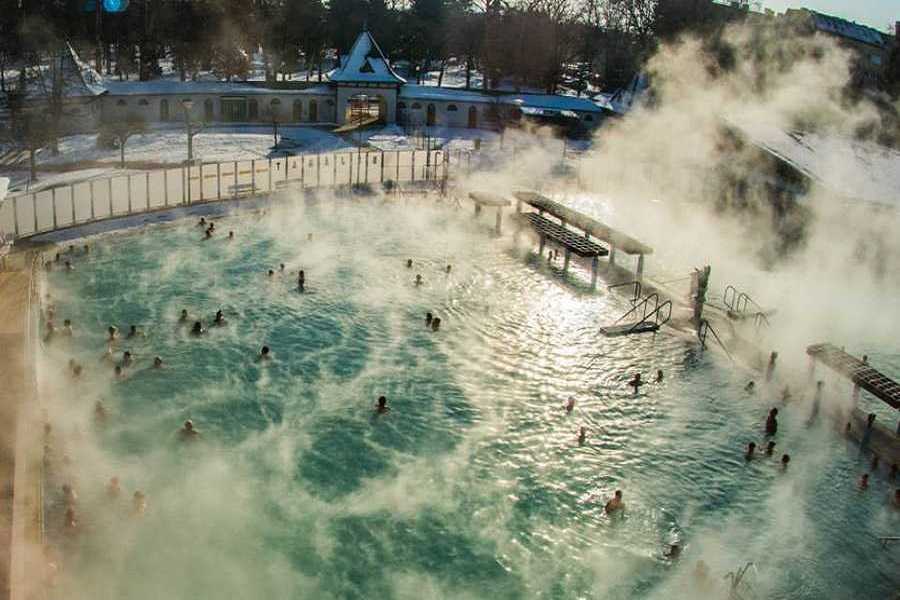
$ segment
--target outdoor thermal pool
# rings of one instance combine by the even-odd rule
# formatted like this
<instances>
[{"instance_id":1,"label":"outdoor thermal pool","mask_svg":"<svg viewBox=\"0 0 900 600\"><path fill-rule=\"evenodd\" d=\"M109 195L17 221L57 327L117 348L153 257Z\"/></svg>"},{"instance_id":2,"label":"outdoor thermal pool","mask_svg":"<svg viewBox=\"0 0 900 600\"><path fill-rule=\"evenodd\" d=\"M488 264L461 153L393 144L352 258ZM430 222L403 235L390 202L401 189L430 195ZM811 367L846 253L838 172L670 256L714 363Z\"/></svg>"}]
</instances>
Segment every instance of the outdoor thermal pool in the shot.
<instances>
[{"instance_id":1,"label":"outdoor thermal pool","mask_svg":"<svg viewBox=\"0 0 900 600\"><path fill-rule=\"evenodd\" d=\"M282 598L689 598L728 597L727 573L753 562L740 588L742 598L886 598L897 590L897 549L882 550L876 537L897 534L900 515L886 500L894 487L878 476L865 494L855 488L865 462L825 425L804 427L809 408L800 400L780 409L776 456L744 461L746 442L764 445L763 424L775 390L742 391L749 375L673 333L606 339L596 331L631 307L625 293L588 292L585 283L567 284L545 261L527 257L532 246L494 239L467 213L425 207L365 206L339 201L217 220L215 237L207 242L193 220L90 241L91 253L74 252L72 272L56 268L45 277L57 324L71 318L75 336L54 335L41 352L40 386L52 430L47 439L46 521L51 598L117 599ZM128 349L136 359L118 381L104 355L108 325L120 328L115 361ZM610 519L602 508L617 488L624 491L625 514ZM198 338L177 322L182 308L210 329ZM633 393L627 382L639 370L649 382L658 368L666 377ZM196 444L180 441L177 431L189 417L202 434ZM134 515L132 495L138 489L147 497L144 515ZM438 333L424 327L426 310L443 319ZM64 483L74 488L73 514L66 518ZM387 396L390 413L377 416L373 409L378 395ZM113 475L121 481L121 494L112 498L105 488ZM673 542L684 548L677 561L663 555ZM224 310L227 326L209 327L217 309ZM256 361L263 344L272 347L273 361ZM306 271L306 293L296 291L297 270ZM84 367L79 379L68 373L71 357ZM706 578L693 575L698 559L710 567ZM94 418L98 399L108 413L105 424ZM777 463L783 451L793 458L786 472ZM588 430L583 446L576 441L580 425ZM133 323L144 335L124 339ZM563 408L569 397L577 401L571 415ZM151 368L156 354L165 361L161 370ZM881 351L896 364L897 349Z\"/></svg>"}]
</instances>

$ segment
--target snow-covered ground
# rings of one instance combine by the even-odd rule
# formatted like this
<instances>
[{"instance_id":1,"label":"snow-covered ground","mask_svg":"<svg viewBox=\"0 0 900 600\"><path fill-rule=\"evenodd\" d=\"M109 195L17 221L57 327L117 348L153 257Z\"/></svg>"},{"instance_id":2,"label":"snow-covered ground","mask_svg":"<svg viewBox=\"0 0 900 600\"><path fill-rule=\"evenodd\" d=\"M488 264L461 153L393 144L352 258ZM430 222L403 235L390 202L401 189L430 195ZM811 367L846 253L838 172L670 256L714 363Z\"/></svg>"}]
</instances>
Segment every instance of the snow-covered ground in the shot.
<instances>
[{"instance_id":1,"label":"snow-covered ground","mask_svg":"<svg viewBox=\"0 0 900 600\"><path fill-rule=\"evenodd\" d=\"M473 150L477 140L481 140L482 148L495 144L499 139L499 134L491 131L474 129L438 127L424 127L409 136L401 126L391 125L378 129L366 130L362 137L372 147L386 151L420 149L424 147L426 135L430 140L431 148L441 148L453 151L462 150Z\"/></svg>"},{"instance_id":2,"label":"snow-covered ground","mask_svg":"<svg viewBox=\"0 0 900 600\"><path fill-rule=\"evenodd\" d=\"M269 156L273 142L272 128L268 126L248 126L244 127L218 127L206 129L194 137L193 146L194 157L207 161L238 160L264 158ZM126 161L177 163L187 159L187 136L183 129L158 129L134 136L127 141L125 155ZM114 164L118 163L120 156L119 149L98 148L97 143L97 134L83 134L66 137L59 143L60 154L54 157L46 150L41 152L38 159L39 165L56 165L82 161L96 161ZM293 151L297 153L315 152L329 152L352 148L349 142L325 129L300 126L281 126L278 131L280 140L290 140L294 145Z\"/></svg>"}]
</instances>

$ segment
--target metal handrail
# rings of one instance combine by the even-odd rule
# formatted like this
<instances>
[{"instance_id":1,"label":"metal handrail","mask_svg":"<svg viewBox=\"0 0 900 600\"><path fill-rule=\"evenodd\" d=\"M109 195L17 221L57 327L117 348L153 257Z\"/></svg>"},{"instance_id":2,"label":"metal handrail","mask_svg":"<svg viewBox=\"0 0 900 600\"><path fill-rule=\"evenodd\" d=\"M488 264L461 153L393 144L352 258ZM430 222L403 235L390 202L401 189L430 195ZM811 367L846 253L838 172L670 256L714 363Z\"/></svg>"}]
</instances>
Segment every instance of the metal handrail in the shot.
<instances>
[{"instance_id":1,"label":"metal handrail","mask_svg":"<svg viewBox=\"0 0 900 600\"><path fill-rule=\"evenodd\" d=\"M670 320L672 312L672 303L669 299L660 304L659 304L654 310L632 326L629 330L629 333L633 332L642 324L648 321L652 316L657 327L660 327ZM661 319L661 311L667 306L668 310L665 317Z\"/></svg>"},{"instance_id":2,"label":"metal handrail","mask_svg":"<svg viewBox=\"0 0 900 600\"><path fill-rule=\"evenodd\" d=\"M648 315L659 309L659 301L660 299L657 293L651 293L640 302L614 322L613 325L618 324L631 314L643 306L644 310L641 319L642 322ZM653 310L648 312L647 308L651 299L655 301Z\"/></svg>"},{"instance_id":3,"label":"metal handrail","mask_svg":"<svg viewBox=\"0 0 900 600\"><path fill-rule=\"evenodd\" d=\"M642 283L636 280L632 281L624 282L607 286L607 289L610 290L621 287L631 285L633 286L633 296L631 301L633 305L638 302L641 297L642 289Z\"/></svg>"},{"instance_id":4,"label":"metal handrail","mask_svg":"<svg viewBox=\"0 0 900 600\"><path fill-rule=\"evenodd\" d=\"M728 309L734 310L734 303L738 293L737 289L731 285L727 285L724 292L723 297L723 303ZM731 298L731 302L729 302L729 289L732 293Z\"/></svg>"},{"instance_id":5,"label":"metal handrail","mask_svg":"<svg viewBox=\"0 0 900 600\"><path fill-rule=\"evenodd\" d=\"M707 319L702 319L698 328L698 337L701 343L701 349L706 350L706 338L708 333L712 333L715 339L732 362L734 362L734 358L720 338L715 330L711 325Z\"/></svg>"}]
</instances>

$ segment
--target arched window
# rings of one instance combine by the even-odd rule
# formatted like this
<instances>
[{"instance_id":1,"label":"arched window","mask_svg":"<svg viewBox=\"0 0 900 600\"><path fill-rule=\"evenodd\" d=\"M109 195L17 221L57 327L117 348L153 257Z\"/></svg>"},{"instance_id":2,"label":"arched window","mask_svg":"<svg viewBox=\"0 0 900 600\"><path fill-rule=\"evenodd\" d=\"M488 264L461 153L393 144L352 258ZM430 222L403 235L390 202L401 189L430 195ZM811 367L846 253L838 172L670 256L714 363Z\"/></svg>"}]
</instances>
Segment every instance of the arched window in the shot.
<instances>
[{"instance_id":1,"label":"arched window","mask_svg":"<svg viewBox=\"0 0 900 600\"><path fill-rule=\"evenodd\" d=\"M299 100L294 100L293 104L292 113L292 121L298 122L302 120L302 102Z\"/></svg>"},{"instance_id":2,"label":"arched window","mask_svg":"<svg viewBox=\"0 0 900 600\"><path fill-rule=\"evenodd\" d=\"M413 103L411 107L413 110L417 110L421 109L421 104L416 102L417 103Z\"/></svg>"},{"instance_id":3,"label":"arched window","mask_svg":"<svg viewBox=\"0 0 900 600\"><path fill-rule=\"evenodd\" d=\"M316 100L311 100L309 106L309 122L318 122L318 108Z\"/></svg>"},{"instance_id":4,"label":"arched window","mask_svg":"<svg viewBox=\"0 0 900 600\"><path fill-rule=\"evenodd\" d=\"M169 107L167 99L162 99L160 103L160 121L169 121Z\"/></svg>"},{"instance_id":5,"label":"arched window","mask_svg":"<svg viewBox=\"0 0 900 600\"><path fill-rule=\"evenodd\" d=\"M149 104L148 100L146 99L140 99L137 103L141 106L148 106Z\"/></svg>"},{"instance_id":6,"label":"arched window","mask_svg":"<svg viewBox=\"0 0 900 600\"><path fill-rule=\"evenodd\" d=\"M206 121L210 121L214 120L214 107L213 100L209 98L204 101L204 118Z\"/></svg>"},{"instance_id":7,"label":"arched window","mask_svg":"<svg viewBox=\"0 0 900 600\"><path fill-rule=\"evenodd\" d=\"M250 99L248 105L248 120L253 121L257 120L259 115L259 111L258 102L256 99Z\"/></svg>"},{"instance_id":8,"label":"arched window","mask_svg":"<svg viewBox=\"0 0 900 600\"><path fill-rule=\"evenodd\" d=\"M449 112L456 112L458 109L456 105L454 104L449 104L448 106L447 104L446 110Z\"/></svg>"},{"instance_id":9,"label":"arched window","mask_svg":"<svg viewBox=\"0 0 900 600\"><path fill-rule=\"evenodd\" d=\"M127 106L127 104L126 100L122 99L118 99L116 104L121 107L123 106Z\"/></svg>"}]
</instances>

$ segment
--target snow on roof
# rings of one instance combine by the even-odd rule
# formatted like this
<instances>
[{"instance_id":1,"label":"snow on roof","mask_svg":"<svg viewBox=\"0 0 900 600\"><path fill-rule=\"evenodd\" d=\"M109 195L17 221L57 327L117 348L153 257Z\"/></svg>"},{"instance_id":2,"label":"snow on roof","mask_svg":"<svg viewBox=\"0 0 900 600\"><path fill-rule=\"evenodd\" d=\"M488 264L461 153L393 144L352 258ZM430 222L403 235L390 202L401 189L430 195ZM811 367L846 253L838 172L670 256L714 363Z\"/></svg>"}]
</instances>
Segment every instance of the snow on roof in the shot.
<instances>
[{"instance_id":1,"label":"snow on roof","mask_svg":"<svg viewBox=\"0 0 900 600\"><path fill-rule=\"evenodd\" d=\"M50 65L44 65L26 75L26 96L31 97L45 97L51 95L55 89L54 82L54 76L59 78L61 95L69 98L86 97L94 97L107 92L102 76L88 64L82 61L72 46L67 42L57 56L53 57Z\"/></svg>"},{"instance_id":2,"label":"snow on roof","mask_svg":"<svg viewBox=\"0 0 900 600\"><path fill-rule=\"evenodd\" d=\"M313 87L300 89L287 89L271 88L240 82L208 81L183 81L167 79L146 81L125 81L121 82L109 81L107 87L110 95L123 96L180 94L184 95L193 94L213 94L270 95L274 94L285 95L333 95L332 91L325 85L318 85Z\"/></svg>"},{"instance_id":3,"label":"snow on roof","mask_svg":"<svg viewBox=\"0 0 900 600\"><path fill-rule=\"evenodd\" d=\"M814 181L844 198L860 200L874 204L900 207L900 152L883 146L836 135L786 131L776 125L769 123L736 122L729 119L730 124L739 130L754 144L775 157L789 164Z\"/></svg>"},{"instance_id":4,"label":"snow on roof","mask_svg":"<svg viewBox=\"0 0 900 600\"><path fill-rule=\"evenodd\" d=\"M594 101L601 107L617 114L626 114L649 88L649 82L648 77L644 74L638 73L632 79L627 86L618 90L611 94L598 94Z\"/></svg>"},{"instance_id":5,"label":"snow on roof","mask_svg":"<svg viewBox=\"0 0 900 600\"><path fill-rule=\"evenodd\" d=\"M377 43L368 31L364 30L360 34L353 45L349 53L344 59L341 66L328 74L330 80L336 82L354 82L403 84L407 82L393 70Z\"/></svg>"},{"instance_id":6,"label":"snow on roof","mask_svg":"<svg viewBox=\"0 0 900 600\"><path fill-rule=\"evenodd\" d=\"M498 103L541 111L545 114L550 111L590 112L594 113L601 112L601 108L588 99L571 96L540 94L493 94L470 90L406 84L400 88L400 101L407 101L411 100L478 103Z\"/></svg>"},{"instance_id":7,"label":"snow on roof","mask_svg":"<svg viewBox=\"0 0 900 600\"><path fill-rule=\"evenodd\" d=\"M879 47L883 47L887 44L884 35L876 29L837 17L816 12L816 11L809 10L808 12L812 15L814 25L817 30L857 41Z\"/></svg>"}]
</instances>

